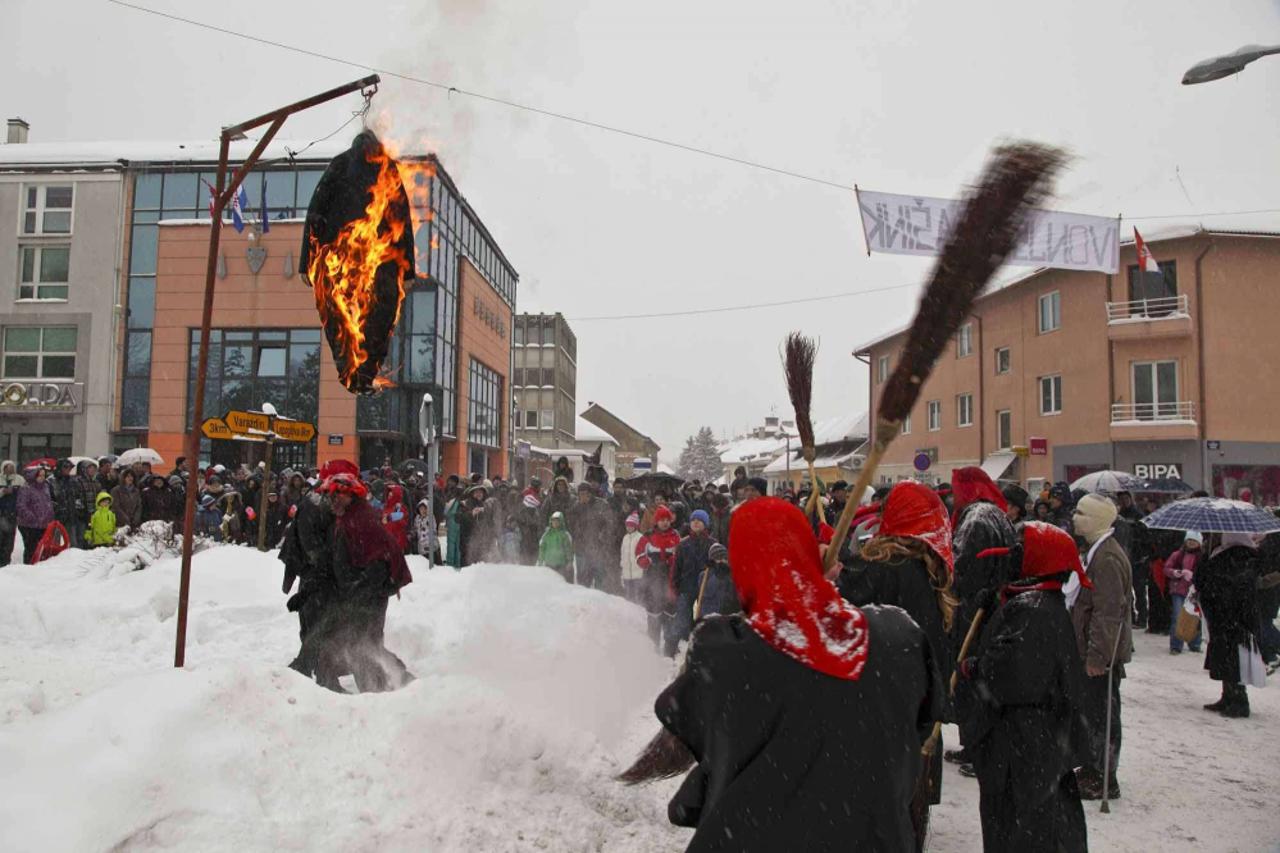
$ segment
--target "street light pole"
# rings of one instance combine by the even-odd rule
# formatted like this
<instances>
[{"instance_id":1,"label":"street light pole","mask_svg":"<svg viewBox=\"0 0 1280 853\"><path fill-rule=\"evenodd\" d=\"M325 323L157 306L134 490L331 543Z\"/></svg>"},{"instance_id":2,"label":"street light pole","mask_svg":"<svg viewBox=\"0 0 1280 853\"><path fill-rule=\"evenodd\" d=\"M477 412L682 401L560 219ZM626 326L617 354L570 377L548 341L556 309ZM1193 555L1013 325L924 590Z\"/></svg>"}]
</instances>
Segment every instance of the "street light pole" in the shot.
<instances>
[{"instance_id":1,"label":"street light pole","mask_svg":"<svg viewBox=\"0 0 1280 853\"><path fill-rule=\"evenodd\" d=\"M222 214L235 195L245 177L288 117L295 113L354 92L376 87L381 78L374 74L277 109L240 124L223 128L221 132L215 190L211 206L211 224L194 395L192 425L186 444L186 456L194 464L198 464L201 427L204 416L204 398L209 356L209 344ZM177 612L174 667L184 667L195 509L195 488L188 488L185 502L179 596ZM227 177L230 142L245 131L269 125L244 162L227 183Z\"/></svg>"}]
</instances>

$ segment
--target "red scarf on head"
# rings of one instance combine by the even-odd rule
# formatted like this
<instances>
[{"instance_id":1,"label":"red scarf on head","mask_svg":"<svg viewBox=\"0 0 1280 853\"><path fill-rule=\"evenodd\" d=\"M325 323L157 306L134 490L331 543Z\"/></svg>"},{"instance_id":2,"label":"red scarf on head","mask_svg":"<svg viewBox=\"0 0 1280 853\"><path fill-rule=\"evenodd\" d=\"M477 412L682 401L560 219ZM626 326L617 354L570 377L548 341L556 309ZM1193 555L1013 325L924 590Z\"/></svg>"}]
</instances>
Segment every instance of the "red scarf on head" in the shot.
<instances>
[{"instance_id":1,"label":"red scarf on head","mask_svg":"<svg viewBox=\"0 0 1280 853\"><path fill-rule=\"evenodd\" d=\"M396 590L412 582L412 577L400 547L381 522L381 516L365 499L354 497L344 513L337 516L337 529L346 544L349 559L352 565L361 568L379 561L387 561L392 582Z\"/></svg>"},{"instance_id":2,"label":"red scarf on head","mask_svg":"<svg viewBox=\"0 0 1280 853\"><path fill-rule=\"evenodd\" d=\"M954 572L954 560L951 541L952 533L945 506L934 490L914 481L904 481L895 485L883 502L881 520L877 536L888 536L917 539L929 547L945 564L949 573Z\"/></svg>"},{"instance_id":3,"label":"red scarf on head","mask_svg":"<svg viewBox=\"0 0 1280 853\"><path fill-rule=\"evenodd\" d=\"M735 513L729 547L731 572L749 625L773 648L818 672L848 680L859 680L869 652L867 626L864 614L841 597L832 583L824 578L818 544L808 520L800 509L780 498L766 497L743 503Z\"/></svg>"},{"instance_id":4,"label":"red scarf on head","mask_svg":"<svg viewBox=\"0 0 1280 853\"><path fill-rule=\"evenodd\" d=\"M982 500L992 503L1003 511L1007 511L1008 505L1002 493L987 473L978 467L966 467L953 470L952 475L952 492L953 502L952 525L956 523L962 510L973 503Z\"/></svg>"},{"instance_id":5,"label":"red scarf on head","mask_svg":"<svg viewBox=\"0 0 1280 853\"><path fill-rule=\"evenodd\" d=\"M1020 568L1020 582L1006 585L1001 593L1003 598L1033 590L1061 590L1064 582L1060 577L1063 573L1074 572L1078 577L1082 587L1092 588L1093 584L1086 574L1074 541L1070 535L1056 526L1041 521L1028 521L1022 525L1022 564ZM1042 578L1037 583L1029 583L1036 578Z\"/></svg>"}]
</instances>

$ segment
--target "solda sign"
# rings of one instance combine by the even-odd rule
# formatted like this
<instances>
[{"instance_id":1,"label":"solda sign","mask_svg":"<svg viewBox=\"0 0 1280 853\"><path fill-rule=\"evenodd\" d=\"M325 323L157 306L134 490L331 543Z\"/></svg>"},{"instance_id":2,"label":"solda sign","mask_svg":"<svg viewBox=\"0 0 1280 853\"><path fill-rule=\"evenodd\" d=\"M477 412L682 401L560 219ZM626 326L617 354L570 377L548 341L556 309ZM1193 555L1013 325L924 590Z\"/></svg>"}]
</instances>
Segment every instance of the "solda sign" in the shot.
<instances>
[{"instance_id":1,"label":"solda sign","mask_svg":"<svg viewBox=\"0 0 1280 853\"><path fill-rule=\"evenodd\" d=\"M83 383L43 381L18 381L0 380L0 413L18 413L65 412L76 413L82 410Z\"/></svg>"},{"instance_id":2,"label":"solda sign","mask_svg":"<svg viewBox=\"0 0 1280 853\"><path fill-rule=\"evenodd\" d=\"M1138 464L1134 466L1134 475L1143 479L1157 479L1172 478L1181 479L1182 477L1179 465L1174 463L1167 464L1156 463Z\"/></svg>"}]
</instances>

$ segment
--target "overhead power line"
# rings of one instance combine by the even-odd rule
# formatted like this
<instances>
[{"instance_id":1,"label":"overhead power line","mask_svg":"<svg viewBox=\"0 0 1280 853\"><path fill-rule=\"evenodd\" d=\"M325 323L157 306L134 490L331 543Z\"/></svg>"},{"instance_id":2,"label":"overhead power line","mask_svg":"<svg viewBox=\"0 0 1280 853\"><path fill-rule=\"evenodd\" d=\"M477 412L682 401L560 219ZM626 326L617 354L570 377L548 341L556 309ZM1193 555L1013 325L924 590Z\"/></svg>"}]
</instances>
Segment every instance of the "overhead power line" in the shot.
<instances>
[{"instance_id":1,"label":"overhead power line","mask_svg":"<svg viewBox=\"0 0 1280 853\"><path fill-rule=\"evenodd\" d=\"M573 322L646 319L680 317L777 307L855 297L896 290L920 287L920 282L913 282L863 290L769 302L678 311L614 315L606 315L565 318Z\"/></svg>"}]
</instances>

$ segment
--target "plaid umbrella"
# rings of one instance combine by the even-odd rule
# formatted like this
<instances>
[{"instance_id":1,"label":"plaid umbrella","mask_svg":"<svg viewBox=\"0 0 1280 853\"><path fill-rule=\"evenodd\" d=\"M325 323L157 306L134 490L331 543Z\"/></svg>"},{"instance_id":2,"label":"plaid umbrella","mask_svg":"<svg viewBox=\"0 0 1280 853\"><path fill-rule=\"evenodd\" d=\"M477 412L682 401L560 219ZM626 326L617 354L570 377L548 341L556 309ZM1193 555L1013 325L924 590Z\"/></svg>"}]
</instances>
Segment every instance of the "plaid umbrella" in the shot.
<instances>
[{"instance_id":1,"label":"plaid umbrella","mask_svg":"<svg viewBox=\"0 0 1280 853\"><path fill-rule=\"evenodd\" d=\"M1120 471L1104 470L1085 475L1070 484L1070 490L1075 491L1079 490L1090 493L1098 493L1113 494L1123 491L1135 492L1141 490L1144 484L1141 479L1131 474Z\"/></svg>"},{"instance_id":2,"label":"plaid umbrella","mask_svg":"<svg viewBox=\"0 0 1280 853\"><path fill-rule=\"evenodd\" d=\"M1158 509L1143 520L1148 528L1180 530L1196 530L1202 532L1232 532L1265 534L1280 531L1280 520L1270 512L1249 503L1223 498L1193 498L1173 502Z\"/></svg>"}]
</instances>

